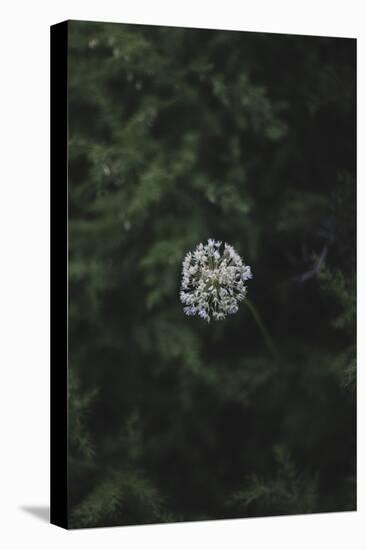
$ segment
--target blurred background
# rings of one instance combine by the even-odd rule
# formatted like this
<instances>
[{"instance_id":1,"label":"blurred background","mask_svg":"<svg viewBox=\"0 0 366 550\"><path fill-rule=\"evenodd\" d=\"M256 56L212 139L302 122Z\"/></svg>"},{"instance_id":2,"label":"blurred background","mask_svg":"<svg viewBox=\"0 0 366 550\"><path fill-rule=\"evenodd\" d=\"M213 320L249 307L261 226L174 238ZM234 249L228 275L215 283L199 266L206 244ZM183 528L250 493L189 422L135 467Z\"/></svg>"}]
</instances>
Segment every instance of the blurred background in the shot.
<instances>
[{"instance_id":1,"label":"blurred background","mask_svg":"<svg viewBox=\"0 0 366 550\"><path fill-rule=\"evenodd\" d=\"M72 527L83 527L354 510L356 505L355 426L355 40L101 23L69 22L69 498ZM185 316L179 298L181 264L185 253L210 237L231 243L255 274L247 292L256 313L243 302L238 313L218 323Z\"/></svg>"}]
</instances>

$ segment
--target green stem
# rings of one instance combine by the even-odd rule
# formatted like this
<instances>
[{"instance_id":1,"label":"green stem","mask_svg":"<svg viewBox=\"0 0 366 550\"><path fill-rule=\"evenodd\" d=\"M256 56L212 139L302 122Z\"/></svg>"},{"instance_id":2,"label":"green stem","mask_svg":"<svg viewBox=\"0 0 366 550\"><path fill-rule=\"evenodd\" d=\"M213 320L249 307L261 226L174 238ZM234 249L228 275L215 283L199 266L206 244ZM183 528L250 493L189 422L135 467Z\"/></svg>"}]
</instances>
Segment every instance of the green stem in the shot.
<instances>
[{"instance_id":1,"label":"green stem","mask_svg":"<svg viewBox=\"0 0 366 550\"><path fill-rule=\"evenodd\" d=\"M244 300L252 314L254 319L264 338L267 347L276 361L281 361L281 356L274 344L272 339L268 331L264 325L258 312L254 305L248 298Z\"/></svg>"}]
</instances>

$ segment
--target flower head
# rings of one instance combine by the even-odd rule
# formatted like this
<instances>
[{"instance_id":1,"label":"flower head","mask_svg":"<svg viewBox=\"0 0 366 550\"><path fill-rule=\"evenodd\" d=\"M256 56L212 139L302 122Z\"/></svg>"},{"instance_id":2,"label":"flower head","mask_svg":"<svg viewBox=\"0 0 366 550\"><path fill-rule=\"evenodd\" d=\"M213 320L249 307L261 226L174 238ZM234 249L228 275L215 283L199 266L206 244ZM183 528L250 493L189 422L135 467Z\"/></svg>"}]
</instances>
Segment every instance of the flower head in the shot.
<instances>
[{"instance_id":1,"label":"flower head","mask_svg":"<svg viewBox=\"0 0 366 550\"><path fill-rule=\"evenodd\" d=\"M197 315L208 322L212 319L217 320L225 319L227 315L237 313L238 305L246 296L246 290L245 281L252 278L251 268L245 264L232 246L226 243L223 246L221 242L209 238L206 245L200 243L193 252L188 252L183 261L181 290L180 299L184 306L184 312L188 315Z\"/></svg>"}]
</instances>

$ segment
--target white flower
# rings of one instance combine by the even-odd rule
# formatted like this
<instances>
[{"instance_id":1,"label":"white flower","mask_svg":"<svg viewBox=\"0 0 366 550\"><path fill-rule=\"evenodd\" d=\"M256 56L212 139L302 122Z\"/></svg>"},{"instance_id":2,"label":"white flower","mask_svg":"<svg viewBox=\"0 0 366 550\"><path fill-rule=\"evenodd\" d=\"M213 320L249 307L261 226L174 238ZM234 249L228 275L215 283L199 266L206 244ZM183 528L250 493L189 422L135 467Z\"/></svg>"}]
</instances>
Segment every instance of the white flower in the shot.
<instances>
[{"instance_id":1,"label":"white flower","mask_svg":"<svg viewBox=\"0 0 366 550\"><path fill-rule=\"evenodd\" d=\"M180 299L184 306L184 311L188 316L198 315L208 322L212 319L217 320L224 320L228 314L235 314L238 310L238 304L246 297L246 290L245 281L252 278L251 268L245 264L232 246L226 243L222 247L222 243L209 238L206 245L200 243L193 252L188 252L183 261L181 290Z\"/></svg>"}]
</instances>

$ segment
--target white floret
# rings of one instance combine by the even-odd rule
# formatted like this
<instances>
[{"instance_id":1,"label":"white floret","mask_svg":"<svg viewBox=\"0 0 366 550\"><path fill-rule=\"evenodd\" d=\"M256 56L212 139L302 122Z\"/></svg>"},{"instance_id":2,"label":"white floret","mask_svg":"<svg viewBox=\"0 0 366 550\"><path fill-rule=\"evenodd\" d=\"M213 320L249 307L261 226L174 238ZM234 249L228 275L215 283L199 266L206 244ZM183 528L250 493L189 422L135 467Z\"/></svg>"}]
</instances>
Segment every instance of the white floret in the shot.
<instances>
[{"instance_id":1,"label":"white floret","mask_svg":"<svg viewBox=\"0 0 366 550\"><path fill-rule=\"evenodd\" d=\"M245 264L232 246L226 243L222 246L222 242L209 238L206 245L200 243L193 252L188 252L183 261L181 290L180 299L184 306L184 312L188 315L198 315L209 323L212 317L215 320L224 320L226 316L237 312L239 302L245 299L246 291L245 281L252 278L251 268Z\"/></svg>"}]
</instances>

